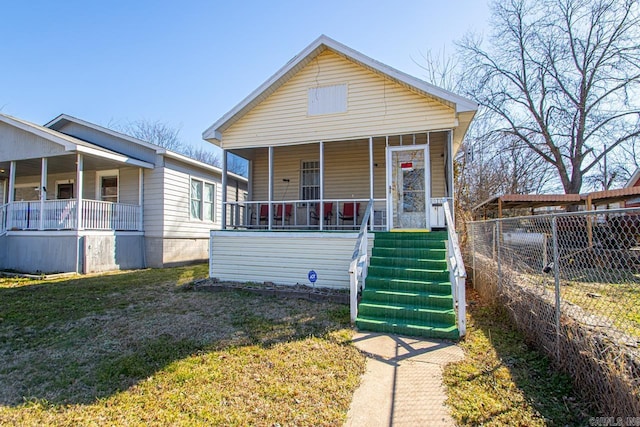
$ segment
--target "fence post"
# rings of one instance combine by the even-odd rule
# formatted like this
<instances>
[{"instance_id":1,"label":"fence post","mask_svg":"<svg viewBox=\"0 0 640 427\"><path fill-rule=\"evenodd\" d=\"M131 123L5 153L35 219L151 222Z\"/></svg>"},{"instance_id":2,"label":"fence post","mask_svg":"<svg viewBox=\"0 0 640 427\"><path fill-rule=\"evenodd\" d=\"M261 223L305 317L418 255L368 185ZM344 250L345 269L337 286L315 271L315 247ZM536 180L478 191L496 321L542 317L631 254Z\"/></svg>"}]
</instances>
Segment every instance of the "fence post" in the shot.
<instances>
[{"instance_id":1,"label":"fence post","mask_svg":"<svg viewBox=\"0 0 640 427\"><path fill-rule=\"evenodd\" d=\"M496 247L497 259L497 264L498 282L497 287L499 292L502 288L502 279L501 258L501 254L500 243L502 232L502 224L500 220L496 220L494 228L495 232L495 237L494 239Z\"/></svg>"},{"instance_id":2,"label":"fence post","mask_svg":"<svg viewBox=\"0 0 640 427\"><path fill-rule=\"evenodd\" d=\"M556 338L556 360L560 362L560 321L561 311L560 304L561 304L560 295L559 260L558 235L557 230L557 216L552 216L552 232L553 254L553 263L555 286L555 316Z\"/></svg>"},{"instance_id":3,"label":"fence post","mask_svg":"<svg viewBox=\"0 0 640 427\"><path fill-rule=\"evenodd\" d=\"M470 227L471 232L472 254L472 272L473 288L476 289L476 258L475 237L475 224L471 222Z\"/></svg>"}]
</instances>

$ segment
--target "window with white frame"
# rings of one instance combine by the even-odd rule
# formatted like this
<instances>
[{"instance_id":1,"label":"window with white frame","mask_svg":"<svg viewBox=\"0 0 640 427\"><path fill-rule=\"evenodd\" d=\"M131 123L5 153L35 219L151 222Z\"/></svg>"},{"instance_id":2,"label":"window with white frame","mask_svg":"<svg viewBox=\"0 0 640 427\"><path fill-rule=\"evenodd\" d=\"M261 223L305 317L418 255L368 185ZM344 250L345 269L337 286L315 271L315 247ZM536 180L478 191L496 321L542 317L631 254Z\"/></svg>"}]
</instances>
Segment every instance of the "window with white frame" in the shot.
<instances>
[{"instance_id":1,"label":"window with white frame","mask_svg":"<svg viewBox=\"0 0 640 427\"><path fill-rule=\"evenodd\" d=\"M215 221L215 202L216 196L215 185L198 179L192 178L191 180L190 195L190 210L191 218L201 220L212 222Z\"/></svg>"},{"instance_id":2,"label":"window with white frame","mask_svg":"<svg viewBox=\"0 0 640 427\"><path fill-rule=\"evenodd\" d=\"M303 161L301 169L301 181L300 179L301 187L301 200L319 200L320 196L320 166L319 161Z\"/></svg>"},{"instance_id":3,"label":"window with white frame","mask_svg":"<svg viewBox=\"0 0 640 427\"><path fill-rule=\"evenodd\" d=\"M96 172L96 190L99 200L104 201L113 202L115 203L119 201L119 170L107 170L105 171L100 171Z\"/></svg>"},{"instance_id":4,"label":"window with white frame","mask_svg":"<svg viewBox=\"0 0 640 427\"><path fill-rule=\"evenodd\" d=\"M204 220L213 222L215 219L215 185L210 183L204 183L204 202L203 206L204 212Z\"/></svg>"}]
</instances>

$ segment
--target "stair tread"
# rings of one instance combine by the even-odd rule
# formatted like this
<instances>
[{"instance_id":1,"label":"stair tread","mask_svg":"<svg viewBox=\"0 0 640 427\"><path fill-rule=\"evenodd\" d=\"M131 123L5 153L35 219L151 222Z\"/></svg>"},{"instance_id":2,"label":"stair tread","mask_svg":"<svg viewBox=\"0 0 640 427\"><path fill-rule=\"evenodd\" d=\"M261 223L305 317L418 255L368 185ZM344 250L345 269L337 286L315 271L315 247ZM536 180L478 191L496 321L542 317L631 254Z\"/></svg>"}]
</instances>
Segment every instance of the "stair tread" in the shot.
<instances>
[{"instance_id":1,"label":"stair tread","mask_svg":"<svg viewBox=\"0 0 640 427\"><path fill-rule=\"evenodd\" d=\"M376 324L385 325L383 324L398 326L408 326L416 328L427 329L437 329L447 331L456 331L458 326L454 324L444 323L432 323L426 324L425 322L413 321L405 321L398 319L389 319L385 320L377 318L366 316L359 316L355 319L358 321Z\"/></svg>"},{"instance_id":2,"label":"stair tread","mask_svg":"<svg viewBox=\"0 0 640 427\"><path fill-rule=\"evenodd\" d=\"M392 270L408 271L423 272L427 272L431 273L432 272L439 273L448 272L448 270L446 269L434 269L422 268L406 267L386 266L382 266L378 265L372 266L370 264L369 268L376 268Z\"/></svg>"},{"instance_id":3,"label":"stair tread","mask_svg":"<svg viewBox=\"0 0 640 427\"><path fill-rule=\"evenodd\" d=\"M452 294L444 294L434 293L426 291L416 291L397 289L390 290L388 289L371 289L367 288L363 291L363 295L370 293L374 293L388 295L408 296L415 297L431 297L441 299L452 298Z\"/></svg>"},{"instance_id":4,"label":"stair tread","mask_svg":"<svg viewBox=\"0 0 640 427\"><path fill-rule=\"evenodd\" d=\"M370 302L361 302L359 306L364 307L400 310L408 310L429 313L447 314L451 313L455 314L455 310L453 308L432 306L427 306L407 304L391 303L384 303L382 304Z\"/></svg>"}]
</instances>

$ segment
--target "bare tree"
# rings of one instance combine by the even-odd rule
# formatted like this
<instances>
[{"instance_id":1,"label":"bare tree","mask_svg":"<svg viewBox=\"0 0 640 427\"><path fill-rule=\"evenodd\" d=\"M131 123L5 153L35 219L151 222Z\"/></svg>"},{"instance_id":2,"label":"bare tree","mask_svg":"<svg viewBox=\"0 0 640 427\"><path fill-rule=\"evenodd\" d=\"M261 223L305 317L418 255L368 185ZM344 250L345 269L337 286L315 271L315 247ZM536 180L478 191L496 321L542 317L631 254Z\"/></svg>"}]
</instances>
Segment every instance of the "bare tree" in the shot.
<instances>
[{"instance_id":1,"label":"bare tree","mask_svg":"<svg viewBox=\"0 0 640 427\"><path fill-rule=\"evenodd\" d=\"M464 74L463 82L467 95L501 119L499 133L511 135L554 168L565 193L580 193L586 176L594 172L607 154L625 145L634 145L640 133L640 20L638 0L495 0L492 4L493 35L486 50L480 39L468 36L460 44Z\"/></svg>"},{"instance_id":2,"label":"bare tree","mask_svg":"<svg viewBox=\"0 0 640 427\"><path fill-rule=\"evenodd\" d=\"M160 121L138 120L129 122L121 126L116 126L120 131L136 138L159 146L175 152L184 152L186 148L179 138L180 129Z\"/></svg>"},{"instance_id":3,"label":"bare tree","mask_svg":"<svg viewBox=\"0 0 640 427\"><path fill-rule=\"evenodd\" d=\"M208 150L202 147L196 148L192 146L186 146L183 151L183 154L194 159L213 166L220 167L221 165L221 161L219 156L211 150Z\"/></svg>"}]
</instances>

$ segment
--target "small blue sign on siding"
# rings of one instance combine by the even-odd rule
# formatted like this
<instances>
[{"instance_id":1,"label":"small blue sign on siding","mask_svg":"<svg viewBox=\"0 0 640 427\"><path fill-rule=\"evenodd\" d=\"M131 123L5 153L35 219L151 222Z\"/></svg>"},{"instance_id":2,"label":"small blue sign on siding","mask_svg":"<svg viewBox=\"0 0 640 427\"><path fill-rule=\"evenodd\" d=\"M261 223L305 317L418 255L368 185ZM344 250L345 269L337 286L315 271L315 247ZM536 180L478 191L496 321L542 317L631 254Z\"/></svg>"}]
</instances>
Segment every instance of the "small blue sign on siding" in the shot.
<instances>
[{"instance_id":1,"label":"small blue sign on siding","mask_svg":"<svg viewBox=\"0 0 640 427\"><path fill-rule=\"evenodd\" d=\"M317 280L317 274L314 270L310 270L308 274L308 278L311 283L314 284Z\"/></svg>"}]
</instances>

